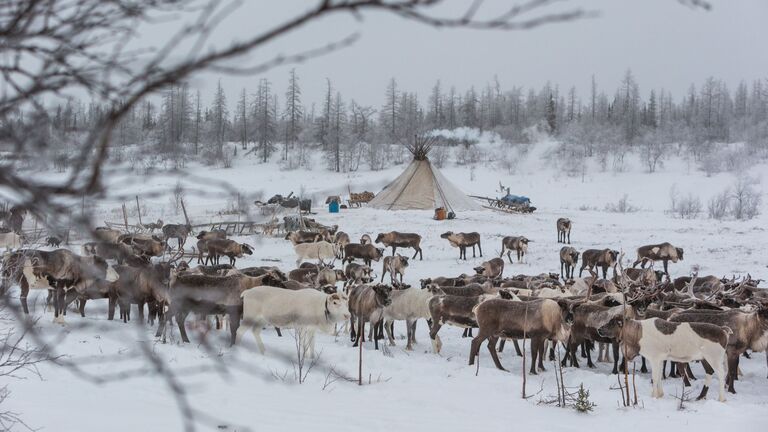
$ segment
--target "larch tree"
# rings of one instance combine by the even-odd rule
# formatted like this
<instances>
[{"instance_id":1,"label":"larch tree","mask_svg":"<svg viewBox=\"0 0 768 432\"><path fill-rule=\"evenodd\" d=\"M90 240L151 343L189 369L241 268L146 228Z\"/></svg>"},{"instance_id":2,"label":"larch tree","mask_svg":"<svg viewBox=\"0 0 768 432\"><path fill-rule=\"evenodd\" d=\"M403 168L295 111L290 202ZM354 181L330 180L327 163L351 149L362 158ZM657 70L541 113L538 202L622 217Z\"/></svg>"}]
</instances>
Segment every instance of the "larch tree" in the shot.
<instances>
[{"instance_id":1,"label":"larch tree","mask_svg":"<svg viewBox=\"0 0 768 432\"><path fill-rule=\"evenodd\" d=\"M249 136L248 129L248 112L247 93L245 88L243 88L237 103L235 121L234 120L237 130L237 137L241 144L242 149L246 150Z\"/></svg>"},{"instance_id":2,"label":"larch tree","mask_svg":"<svg viewBox=\"0 0 768 432\"><path fill-rule=\"evenodd\" d=\"M285 139L284 150L282 158L284 161L288 159L289 150L295 146L298 140L302 127L301 121L304 113L304 109L301 100L301 89L299 85L299 79L294 68L289 73L289 81L285 96L285 108L283 114L283 119L285 123Z\"/></svg>"},{"instance_id":3,"label":"larch tree","mask_svg":"<svg viewBox=\"0 0 768 432\"><path fill-rule=\"evenodd\" d=\"M210 109L211 113L211 136L214 147L215 157L220 160L223 156L223 149L227 134L227 129L229 118L229 114L226 96L220 80L218 80L214 98Z\"/></svg>"},{"instance_id":4,"label":"larch tree","mask_svg":"<svg viewBox=\"0 0 768 432\"><path fill-rule=\"evenodd\" d=\"M391 143L397 141L397 131L399 111L398 108L398 99L399 93L397 89L397 84L395 78L391 78L386 90L385 97L385 102L380 111L381 121L382 126L386 134Z\"/></svg>"}]
</instances>

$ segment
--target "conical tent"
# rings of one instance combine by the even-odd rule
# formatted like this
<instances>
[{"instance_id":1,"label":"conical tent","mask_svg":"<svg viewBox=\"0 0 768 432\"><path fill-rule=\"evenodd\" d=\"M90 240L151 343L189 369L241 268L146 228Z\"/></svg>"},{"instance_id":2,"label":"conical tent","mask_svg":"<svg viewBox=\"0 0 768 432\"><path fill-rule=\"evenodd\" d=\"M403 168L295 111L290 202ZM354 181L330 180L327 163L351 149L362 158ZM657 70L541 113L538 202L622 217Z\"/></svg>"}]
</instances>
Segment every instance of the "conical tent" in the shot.
<instances>
[{"instance_id":1,"label":"conical tent","mask_svg":"<svg viewBox=\"0 0 768 432\"><path fill-rule=\"evenodd\" d=\"M432 165L427 157L428 152L431 145L431 139L416 137L414 144L407 147L414 155L414 159L402 174L387 186L369 202L369 206L380 209L397 210L420 209L424 210L442 207L454 211L482 210L481 206L465 194L449 181L436 169Z\"/></svg>"}]
</instances>

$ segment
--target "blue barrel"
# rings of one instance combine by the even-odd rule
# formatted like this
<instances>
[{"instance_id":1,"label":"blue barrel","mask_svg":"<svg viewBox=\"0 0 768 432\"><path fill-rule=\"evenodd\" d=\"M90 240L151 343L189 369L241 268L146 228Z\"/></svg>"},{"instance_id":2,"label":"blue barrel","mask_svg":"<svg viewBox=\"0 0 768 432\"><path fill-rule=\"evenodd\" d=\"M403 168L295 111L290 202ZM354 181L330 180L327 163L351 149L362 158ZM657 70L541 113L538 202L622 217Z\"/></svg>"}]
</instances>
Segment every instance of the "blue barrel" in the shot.
<instances>
[{"instance_id":1,"label":"blue barrel","mask_svg":"<svg viewBox=\"0 0 768 432\"><path fill-rule=\"evenodd\" d=\"M334 200L329 203L329 213L338 213L339 211L340 206L339 202Z\"/></svg>"}]
</instances>

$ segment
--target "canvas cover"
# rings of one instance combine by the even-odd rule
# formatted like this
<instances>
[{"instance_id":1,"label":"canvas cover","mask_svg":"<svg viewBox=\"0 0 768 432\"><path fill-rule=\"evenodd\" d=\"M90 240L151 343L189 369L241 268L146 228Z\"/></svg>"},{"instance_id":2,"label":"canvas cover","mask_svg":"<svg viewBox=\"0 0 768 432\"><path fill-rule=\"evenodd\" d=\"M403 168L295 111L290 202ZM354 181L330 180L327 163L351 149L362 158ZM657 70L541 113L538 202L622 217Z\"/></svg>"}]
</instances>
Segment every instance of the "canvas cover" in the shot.
<instances>
[{"instance_id":1,"label":"canvas cover","mask_svg":"<svg viewBox=\"0 0 768 432\"><path fill-rule=\"evenodd\" d=\"M381 191L370 201L369 206L380 209L393 210L404 210L413 209L428 210L443 207L449 210L458 211L481 210L481 206L465 194L449 181L427 160L413 160L403 173Z\"/></svg>"}]
</instances>

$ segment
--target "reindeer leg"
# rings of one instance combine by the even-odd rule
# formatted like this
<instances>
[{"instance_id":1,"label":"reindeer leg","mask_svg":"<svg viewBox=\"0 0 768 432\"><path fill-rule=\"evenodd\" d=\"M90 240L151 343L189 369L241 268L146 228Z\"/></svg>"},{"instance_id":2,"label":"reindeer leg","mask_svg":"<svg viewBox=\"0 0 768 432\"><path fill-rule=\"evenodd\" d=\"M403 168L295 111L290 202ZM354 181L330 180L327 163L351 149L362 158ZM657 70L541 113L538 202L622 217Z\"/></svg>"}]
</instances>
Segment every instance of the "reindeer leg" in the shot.
<instances>
[{"instance_id":1,"label":"reindeer leg","mask_svg":"<svg viewBox=\"0 0 768 432\"><path fill-rule=\"evenodd\" d=\"M727 361L728 371L726 380L728 385L728 392L735 394L734 382L737 378L739 359L739 353L727 352Z\"/></svg>"},{"instance_id":2,"label":"reindeer leg","mask_svg":"<svg viewBox=\"0 0 768 432\"><path fill-rule=\"evenodd\" d=\"M179 329L183 342L189 343L190 342L185 329L185 320L188 312L179 311L176 315L177 325Z\"/></svg>"},{"instance_id":3,"label":"reindeer leg","mask_svg":"<svg viewBox=\"0 0 768 432\"><path fill-rule=\"evenodd\" d=\"M479 241L477 244L479 252L480 257L483 257L482 249L481 244Z\"/></svg>"},{"instance_id":4,"label":"reindeer leg","mask_svg":"<svg viewBox=\"0 0 768 432\"><path fill-rule=\"evenodd\" d=\"M537 375L538 373L536 365L537 363L537 356L539 352L539 346L540 342L539 338L531 338L530 348L531 356L531 363L529 371L530 375Z\"/></svg>"},{"instance_id":5,"label":"reindeer leg","mask_svg":"<svg viewBox=\"0 0 768 432\"><path fill-rule=\"evenodd\" d=\"M230 346L233 346L235 344L237 337L237 331L240 325L240 315L239 306L230 306L227 312L229 317L230 325L230 335L231 337L230 342Z\"/></svg>"},{"instance_id":6,"label":"reindeer leg","mask_svg":"<svg viewBox=\"0 0 768 432\"><path fill-rule=\"evenodd\" d=\"M596 367L593 362L591 358L591 349L587 349L586 352L587 363L589 368L594 368ZM585 343L586 345L586 340Z\"/></svg>"},{"instance_id":7,"label":"reindeer leg","mask_svg":"<svg viewBox=\"0 0 768 432\"><path fill-rule=\"evenodd\" d=\"M496 351L495 348L498 337L494 336L488 337L488 342L487 347L490 353L496 367L501 370L506 371L506 370L501 364Z\"/></svg>"},{"instance_id":8,"label":"reindeer leg","mask_svg":"<svg viewBox=\"0 0 768 432\"><path fill-rule=\"evenodd\" d=\"M703 358L701 362L705 371L706 377L706 382L702 389L700 394L697 398L697 400L705 399L711 382L712 373L713 375L714 370L710 364Z\"/></svg>"},{"instance_id":9,"label":"reindeer leg","mask_svg":"<svg viewBox=\"0 0 768 432\"><path fill-rule=\"evenodd\" d=\"M694 376L690 367L690 363L686 363L686 373L691 380L696 380L698 379Z\"/></svg>"},{"instance_id":10,"label":"reindeer leg","mask_svg":"<svg viewBox=\"0 0 768 432\"><path fill-rule=\"evenodd\" d=\"M505 346L506 338L500 338L499 345L497 351L502 353Z\"/></svg>"},{"instance_id":11,"label":"reindeer leg","mask_svg":"<svg viewBox=\"0 0 768 432\"><path fill-rule=\"evenodd\" d=\"M437 354L439 354L441 349L441 342L437 334L442 326L437 319L433 319L430 328L430 338L432 341L433 351Z\"/></svg>"},{"instance_id":12,"label":"reindeer leg","mask_svg":"<svg viewBox=\"0 0 768 432\"><path fill-rule=\"evenodd\" d=\"M487 338L483 332L479 332L477 336L471 341L471 345L469 359L469 365L473 365L477 356L479 356L479 348L483 341Z\"/></svg>"},{"instance_id":13,"label":"reindeer leg","mask_svg":"<svg viewBox=\"0 0 768 432\"><path fill-rule=\"evenodd\" d=\"M612 342L613 360L613 365L612 374L618 374L619 372L618 368L619 356L619 343L615 342Z\"/></svg>"}]
</instances>

